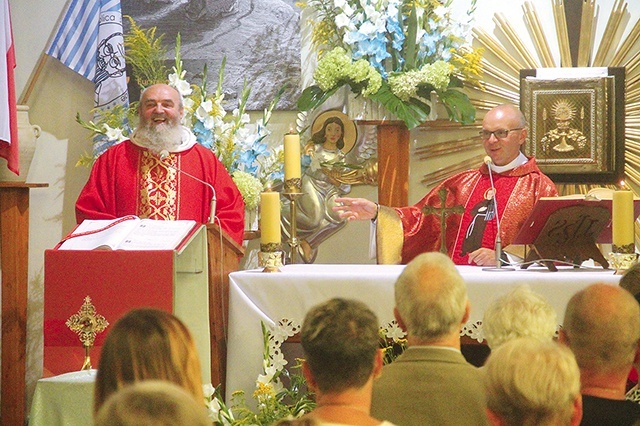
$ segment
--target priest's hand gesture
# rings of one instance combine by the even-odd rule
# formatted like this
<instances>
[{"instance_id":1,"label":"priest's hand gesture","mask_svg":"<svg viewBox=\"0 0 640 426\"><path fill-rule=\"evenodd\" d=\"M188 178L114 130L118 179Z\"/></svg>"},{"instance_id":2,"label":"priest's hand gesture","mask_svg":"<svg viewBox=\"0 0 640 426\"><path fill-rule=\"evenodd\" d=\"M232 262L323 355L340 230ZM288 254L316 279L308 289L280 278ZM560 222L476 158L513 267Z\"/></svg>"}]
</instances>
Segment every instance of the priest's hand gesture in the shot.
<instances>
[{"instance_id":1,"label":"priest's hand gesture","mask_svg":"<svg viewBox=\"0 0 640 426\"><path fill-rule=\"evenodd\" d=\"M378 204L363 198L357 198L341 197L335 199L336 205L332 207L333 211L338 212L341 219L345 219L349 221L356 220L374 220L377 218L378 208Z\"/></svg>"}]
</instances>

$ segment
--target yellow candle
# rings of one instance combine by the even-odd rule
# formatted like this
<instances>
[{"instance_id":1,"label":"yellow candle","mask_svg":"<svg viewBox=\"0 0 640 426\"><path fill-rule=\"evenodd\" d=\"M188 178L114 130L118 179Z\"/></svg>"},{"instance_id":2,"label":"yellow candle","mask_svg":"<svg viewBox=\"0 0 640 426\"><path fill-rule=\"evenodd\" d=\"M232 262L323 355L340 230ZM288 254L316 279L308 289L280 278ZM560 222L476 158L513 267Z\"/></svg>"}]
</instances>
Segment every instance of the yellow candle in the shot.
<instances>
[{"instance_id":1,"label":"yellow candle","mask_svg":"<svg viewBox=\"0 0 640 426\"><path fill-rule=\"evenodd\" d=\"M621 247L634 243L634 217L633 194L630 190L616 190L613 194L612 223L612 241L614 246Z\"/></svg>"},{"instance_id":2,"label":"yellow candle","mask_svg":"<svg viewBox=\"0 0 640 426\"><path fill-rule=\"evenodd\" d=\"M261 245L272 243L281 244L280 218L280 192L268 191L261 193L260 213Z\"/></svg>"},{"instance_id":3,"label":"yellow candle","mask_svg":"<svg viewBox=\"0 0 640 426\"><path fill-rule=\"evenodd\" d=\"M284 167L285 181L291 179L299 179L301 176L301 165L300 142L300 136L296 133L287 133L284 138Z\"/></svg>"}]
</instances>

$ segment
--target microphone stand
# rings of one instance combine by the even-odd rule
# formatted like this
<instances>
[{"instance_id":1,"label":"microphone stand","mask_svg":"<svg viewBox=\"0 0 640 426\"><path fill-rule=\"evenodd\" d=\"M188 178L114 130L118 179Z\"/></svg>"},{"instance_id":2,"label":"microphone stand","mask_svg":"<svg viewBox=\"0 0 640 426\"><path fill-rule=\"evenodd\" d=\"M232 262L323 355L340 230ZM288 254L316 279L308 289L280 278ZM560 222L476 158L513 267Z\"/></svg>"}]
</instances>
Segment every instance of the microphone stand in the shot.
<instances>
[{"instance_id":1,"label":"microphone stand","mask_svg":"<svg viewBox=\"0 0 640 426\"><path fill-rule=\"evenodd\" d=\"M483 268L484 271L513 271L516 269L509 267L502 267L502 252L501 231L497 199L497 192L493 181L491 165L492 161L490 157L486 155L484 161L488 168L491 186L493 194L493 205L495 212L495 216L497 233L495 241L496 266Z\"/></svg>"}]
</instances>

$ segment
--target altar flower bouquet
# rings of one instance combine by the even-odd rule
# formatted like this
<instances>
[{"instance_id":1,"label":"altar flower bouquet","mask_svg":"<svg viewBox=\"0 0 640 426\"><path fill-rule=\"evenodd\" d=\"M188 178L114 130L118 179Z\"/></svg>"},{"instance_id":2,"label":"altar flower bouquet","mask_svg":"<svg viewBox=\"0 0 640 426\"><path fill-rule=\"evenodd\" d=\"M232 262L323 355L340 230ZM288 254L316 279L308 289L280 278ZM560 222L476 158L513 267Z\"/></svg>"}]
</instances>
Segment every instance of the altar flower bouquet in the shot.
<instances>
[{"instance_id":1,"label":"altar flower bouquet","mask_svg":"<svg viewBox=\"0 0 640 426\"><path fill-rule=\"evenodd\" d=\"M256 380L256 388L252 396L258 406L254 409L249 407L243 391L237 391L232 394L231 404L227 405L218 391L210 385L204 386L205 402L209 411L210 418L220 425L254 425L267 426L285 418L297 418L311 411L315 406L312 393L308 393L304 379L300 372L300 363L293 367L297 372L290 371L285 368L287 363L281 351L281 344L288 338L293 336L299 331L300 327L297 323L287 320L282 320L270 330L262 322L263 348L263 370ZM282 376L287 378L287 387L281 380Z\"/></svg>"},{"instance_id":2,"label":"altar flower bouquet","mask_svg":"<svg viewBox=\"0 0 640 426\"><path fill-rule=\"evenodd\" d=\"M282 147L271 148L266 140L270 133L267 127L273 111L284 90L283 86L259 119L253 124L245 109L251 90L246 81L236 108L230 114L226 108L223 89L225 59L221 64L216 90L209 93L206 65L201 84L191 83L185 79L186 74L180 54L180 35L176 37L175 62L171 72L167 76L163 62L164 55L160 42L163 35L156 37L154 28L147 30L140 29L131 18L131 32L125 36L126 59L132 66L134 79L142 88L157 83L166 83L177 89L183 97L184 116L182 123L194 133L199 144L212 150L228 171L241 192L247 208L252 210L258 206L260 192L266 188L275 186L284 179L284 156ZM92 156L86 155L78 163L88 165L109 147L130 137L133 130L131 124L137 121L137 101L128 108L116 107L104 113L96 121L83 121L78 113L76 119L82 126L92 131L94 136L94 151ZM164 76L158 76L158 70L163 70Z\"/></svg>"},{"instance_id":3,"label":"altar flower bouquet","mask_svg":"<svg viewBox=\"0 0 640 426\"><path fill-rule=\"evenodd\" d=\"M301 111L314 109L323 103L341 87L348 86L352 92L377 102L406 123L410 129L426 121L431 109L431 93L435 92L445 107L451 120L469 124L475 120L475 110L469 99L460 89L468 85L479 85L481 50L472 48L465 40L470 28L467 24L454 21L450 8L452 0L421 0L417 2L410 0L309 0L299 4L303 9L308 8L313 14L309 21L312 28L311 40L318 57L318 64L313 76L316 84L306 88L297 102ZM472 16L476 0L472 0L467 16Z\"/></svg>"}]
</instances>

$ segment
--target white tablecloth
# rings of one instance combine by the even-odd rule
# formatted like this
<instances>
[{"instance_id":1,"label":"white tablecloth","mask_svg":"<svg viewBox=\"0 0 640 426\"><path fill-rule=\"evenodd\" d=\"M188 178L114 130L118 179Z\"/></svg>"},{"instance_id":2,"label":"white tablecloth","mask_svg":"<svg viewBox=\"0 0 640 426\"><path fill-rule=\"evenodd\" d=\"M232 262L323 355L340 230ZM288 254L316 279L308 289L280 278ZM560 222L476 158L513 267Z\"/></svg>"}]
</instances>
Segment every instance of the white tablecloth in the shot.
<instances>
[{"instance_id":1,"label":"white tablecloth","mask_svg":"<svg viewBox=\"0 0 640 426\"><path fill-rule=\"evenodd\" d=\"M230 287L226 389L228 401L232 391L243 390L249 400L255 387L255 381L262 368L262 346L261 321L270 326L285 318L301 323L309 308L328 299L335 297L351 298L363 301L376 313L382 325L392 321L394 303L393 284L405 266L398 265L334 265L312 264L308 265L289 265L282 267L280 273L264 273L259 270L240 271L230 274ZM556 310L559 320L563 320L565 305L573 294L588 285L598 282L617 284L620 277L610 270L561 269L557 272L550 272L543 267L507 272L484 271L481 267L461 266L459 270L467 282L469 297L471 304L471 318L462 333L480 340L482 336L478 325L488 304L497 297L506 293L518 285L527 283L535 292L543 294Z\"/></svg>"},{"instance_id":2,"label":"white tablecloth","mask_svg":"<svg viewBox=\"0 0 640 426\"><path fill-rule=\"evenodd\" d=\"M53 426L57 425L72 426L85 426L93 423L93 398L94 386L97 370L88 370L68 373L38 380L30 412L29 421L29 426Z\"/></svg>"}]
</instances>

